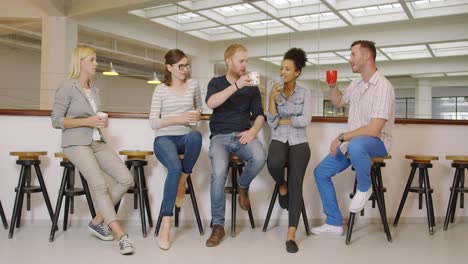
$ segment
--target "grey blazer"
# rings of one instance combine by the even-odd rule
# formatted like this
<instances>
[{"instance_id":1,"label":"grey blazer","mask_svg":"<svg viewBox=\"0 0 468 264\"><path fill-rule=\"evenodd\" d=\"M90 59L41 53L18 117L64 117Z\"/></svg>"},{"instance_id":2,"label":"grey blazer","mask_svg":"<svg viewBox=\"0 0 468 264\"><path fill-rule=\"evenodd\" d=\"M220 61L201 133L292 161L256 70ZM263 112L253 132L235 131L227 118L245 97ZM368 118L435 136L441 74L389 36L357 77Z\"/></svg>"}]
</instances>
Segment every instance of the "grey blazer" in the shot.
<instances>
[{"instance_id":1,"label":"grey blazer","mask_svg":"<svg viewBox=\"0 0 468 264\"><path fill-rule=\"evenodd\" d=\"M67 79L60 84L55 94L55 99L51 116L53 128L62 129L62 139L61 146L65 147L77 145L90 145L93 140L93 128L89 127L64 128L64 118L86 118L95 114L91 105L87 99L85 93L78 80L79 79ZM91 84L90 88L96 104L98 112L101 111L102 107L97 88ZM98 129L104 141L103 134L100 129Z\"/></svg>"}]
</instances>

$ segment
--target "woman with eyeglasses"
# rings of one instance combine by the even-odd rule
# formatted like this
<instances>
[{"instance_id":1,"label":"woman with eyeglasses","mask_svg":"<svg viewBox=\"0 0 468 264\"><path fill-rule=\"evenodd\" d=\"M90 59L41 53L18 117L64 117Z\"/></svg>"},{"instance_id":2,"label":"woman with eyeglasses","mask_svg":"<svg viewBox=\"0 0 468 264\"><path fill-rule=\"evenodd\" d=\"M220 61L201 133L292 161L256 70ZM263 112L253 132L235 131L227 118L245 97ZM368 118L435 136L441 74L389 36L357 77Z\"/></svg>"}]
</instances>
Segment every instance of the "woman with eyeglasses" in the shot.
<instances>
[{"instance_id":1,"label":"woman with eyeglasses","mask_svg":"<svg viewBox=\"0 0 468 264\"><path fill-rule=\"evenodd\" d=\"M158 244L161 249L166 250L170 248L171 217L173 213L174 205L180 209L185 197L186 183L187 178L191 173L200 153L202 140L201 134L194 127L201 117L202 102L200 88L198 82L193 79L188 79L190 68L188 57L180 49L172 49L165 56L165 82L156 87L153 94L149 121L151 128L155 131L154 152L157 158L168 170L163 192L162 211L162 224L159 233ZM184 160L179 160L179 154L184 154Z\"/></svg>"}]
</instances>

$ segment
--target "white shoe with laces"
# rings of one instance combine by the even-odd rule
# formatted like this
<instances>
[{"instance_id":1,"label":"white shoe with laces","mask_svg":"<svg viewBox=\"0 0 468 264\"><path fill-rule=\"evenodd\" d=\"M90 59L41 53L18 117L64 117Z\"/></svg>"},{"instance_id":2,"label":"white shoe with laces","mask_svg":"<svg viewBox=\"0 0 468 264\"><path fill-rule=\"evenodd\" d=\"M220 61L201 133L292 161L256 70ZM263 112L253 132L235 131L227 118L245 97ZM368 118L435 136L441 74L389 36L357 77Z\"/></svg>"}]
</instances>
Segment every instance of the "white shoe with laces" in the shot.
<instances>
[{"instance_id":1,"label":"white shoe with laces","mask_svg":"<svg viewBox=\"0 0 468 264\"><path fill-rule=\"evenodd\" d=\"M349 211L352 213L356 213L360 212L364 208L373 192L372 187L370 187L367 191L363 192L357 190L351 202L349 207Z\"/></svg>"},{"instance_id":2,"label":"white shoe with laces","mask_svg":"<svg viewBox=\"0 0 468 264\"><path fill-rule=\"evenodd\" d=\"M322 225L322 226L311 228L311 233L315 235L322 236L342 236L343 234L343 227L341 226L336 226L325 224Z\"/></svg>"},{"instance_id":3,"label":"white shoe with laces","mask_svg":"<svg viewBox=\"0 0 468 264\"><path fill-rule=\"evenodd\" d=\"M126 234L122 236L119 241L119 249L121 254L124 255L129 255L134 253L135 249L133 240L130 239L127 234Z\"/></svg>"}]
</instances>

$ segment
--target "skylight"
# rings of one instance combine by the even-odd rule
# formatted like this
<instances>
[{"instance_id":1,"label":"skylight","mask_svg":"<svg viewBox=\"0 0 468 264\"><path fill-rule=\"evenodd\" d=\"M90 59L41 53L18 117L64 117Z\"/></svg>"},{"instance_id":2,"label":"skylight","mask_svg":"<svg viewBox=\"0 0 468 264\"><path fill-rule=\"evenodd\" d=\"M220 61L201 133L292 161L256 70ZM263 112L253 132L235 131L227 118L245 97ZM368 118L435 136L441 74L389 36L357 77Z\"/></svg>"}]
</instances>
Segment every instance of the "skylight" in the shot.
<instances>
[{"instance_id":1,"label":"skylight","mask_svg":"<svg viewBox=\"0 0 468 264\"><path fill-rule=\"evenodd\" d=\"M412 46L405 46L397 47L385 48L381 48L382 52L383 52L389 56L392 60L412 59L421 58L428 58L432 57L429 51L426 47L425 45L416 45Z\"/></svg>"},{"instance_id":2,"label":"skylight","mask_svg":"<svg viewBox=\"0 0 468 264\"><path fill-rule=\"evenodd\" d=\"M432 50L437 57L448 56L453 56L468 55L468 41L462 41L460 42L441 43L439 44L431 44L429 45Z\"/></svg>"}]
</instances>

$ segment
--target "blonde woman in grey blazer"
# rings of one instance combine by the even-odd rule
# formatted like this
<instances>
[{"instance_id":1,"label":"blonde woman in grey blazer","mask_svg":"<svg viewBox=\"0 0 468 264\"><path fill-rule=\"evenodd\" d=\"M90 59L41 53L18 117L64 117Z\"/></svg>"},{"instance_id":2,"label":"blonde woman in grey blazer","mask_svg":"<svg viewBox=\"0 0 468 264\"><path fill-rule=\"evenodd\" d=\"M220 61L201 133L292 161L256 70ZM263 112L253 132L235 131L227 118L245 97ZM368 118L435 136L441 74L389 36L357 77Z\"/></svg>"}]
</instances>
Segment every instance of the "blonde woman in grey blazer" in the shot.
<instances>
[{"instance_id":1,"label":"blonde woman in grey blazer","mask_svg":"<svg viewBox=\"0 0 468 264\"><path fill-rule=\"evenodd\" d=\"M101 131L108 126L108 118L96 115L102 108L98 92L90 79L95 75L97 63L95 50L88 46L78 46L73 53L71 61L71 70L70 79L64 80L56 91L52 114L52 124L54 128L62 129L62 141L61 145L66 156L84 176L88 183L93 195L93 201L97 204L98 212L95 218L89 223L88 227L92 234L103 240L114 240L114 236L119 239L119 249L121 254L132 254L135 250L133 241L128 238L116 216L114 206L122 197L133 183L133 178L118 156L107 144Z\"/></svg>"}]
</instances>

